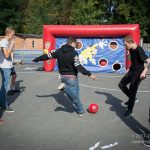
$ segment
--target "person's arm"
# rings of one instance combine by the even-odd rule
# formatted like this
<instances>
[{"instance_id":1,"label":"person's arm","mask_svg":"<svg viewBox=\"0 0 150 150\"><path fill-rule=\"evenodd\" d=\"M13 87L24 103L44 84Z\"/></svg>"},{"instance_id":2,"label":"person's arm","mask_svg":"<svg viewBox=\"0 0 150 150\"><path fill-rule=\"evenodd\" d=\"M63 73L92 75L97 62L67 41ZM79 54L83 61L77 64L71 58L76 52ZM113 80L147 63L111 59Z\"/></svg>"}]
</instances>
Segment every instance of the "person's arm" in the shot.
<instances>
[{"instance_id":1,"label":"person's arm","mask_svg":"<svg viewBox=\"0 0 150 150\"><path fill-rule=\"evenodd\" d=\"M11 54L12 61L14 64L14 53L12 51Z\"/></svg>"},{"instance_id":2,"label":"person's arm","mask_svg":"<svg viewBox=\"0 0 150 150\"><path fill-rule=\"evenodd\" d=\"M150 58L147 58L144 65L144 69L140 76L140 77L142 80L146 78L146 73L147 75L148 70L150 70Z\"/></svg>"},{"instance_id":3,"label":"person's arm","mask_svg":"<svg viewBox=\"0 0 150 150\"><path fill-rule=\"evenodd\" d=\"M37 57L31 61L36 62L48 60L54 58L56 58L57 54L57 51L55 50L53 50L47 54L44 54L38 57Z\"/></svg>"},{"instance_id":4,"label":"person's arm","mask_svg":"<svg viewBox=\"0 0 150 150\"><path fill-rule=\"evenodd\" d=\"M15 39L12 39L10 45L8 49L5 45L6 44L2 45L1 44L1 49L5 57L5 58L9 58L11 54L11 53L13 50L14 45L15 41Z\"/></svg>"},{"instance_id":5,"label":"person's arm","mask_svg":"<svg viewBox=\"0 0 150 150\"><path fill-rule=\"evenodd\" d=\"M51 59L51 57L48 57L48 54L44 54L40 56L35 58L36 59L31 60L34 62L44 61L47 60Z\"/></svg>"},{"instance_id":6,"label":"person's arm","mask_svg":"<svg viewBox=\"0 0 150 150\"><path fill-rule=\"evenodd\" d=\"M74 65L78 71L82 73L84 75L88 75L91 79L95 80L97 78L93 75L92 74L92 73L84 68L81 64L79 60L79 58L77 54L74 58Z\"/></svg>"}]
</instances>

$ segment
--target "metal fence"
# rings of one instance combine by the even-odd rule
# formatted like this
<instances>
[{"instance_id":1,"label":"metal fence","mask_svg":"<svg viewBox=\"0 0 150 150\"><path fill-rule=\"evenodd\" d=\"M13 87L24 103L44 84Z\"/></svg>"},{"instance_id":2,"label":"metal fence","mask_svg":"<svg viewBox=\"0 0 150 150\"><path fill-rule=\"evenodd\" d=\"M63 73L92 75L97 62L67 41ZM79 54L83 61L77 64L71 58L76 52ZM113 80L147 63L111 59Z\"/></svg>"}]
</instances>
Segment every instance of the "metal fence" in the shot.
<instances>
[{"instance_id":1,"label":"metal fence","mask_svg":"<svg viewBox=\"0 0 150 150\"><path fill-rule=\"evenodd\" d=\"M26 64L27 64L30 63L28 64L32 63L32 59L34 59L34 58L43 54L43 51L41 50L15 50L14 53L14 61L17 60L18 62L18 60Z\"/></svg>"},{"instance_id":2,"label":"metal fence","mask_svg":"<svg viewBox=\"0 0 150 150\"><path fill-rule=\"evenodd\" d=\"M150 56L150 43L143 43L143 48L148 56L149 58Z\"/></svg>"}]
</instances>

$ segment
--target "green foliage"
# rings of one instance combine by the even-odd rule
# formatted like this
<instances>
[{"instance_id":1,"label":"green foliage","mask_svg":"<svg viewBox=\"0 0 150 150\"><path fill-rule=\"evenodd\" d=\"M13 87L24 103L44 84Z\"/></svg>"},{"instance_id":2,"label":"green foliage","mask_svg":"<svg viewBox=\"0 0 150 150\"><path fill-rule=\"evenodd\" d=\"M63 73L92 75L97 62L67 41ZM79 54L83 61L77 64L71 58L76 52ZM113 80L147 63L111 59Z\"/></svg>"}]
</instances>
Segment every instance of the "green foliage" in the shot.
<instances>
[{"instance_id":1,"label":"green foliage","mask_svg":"<svg viewBox=\"0 0 150 150\"><path fill-rule=\"evenodd\" d=\"M70 24L81 24L85 25L90 24L88 25L95 24L101 24L103 20L102 21L101 16L103 16L104 12L99 8L98 10L96 7L96 5L97 1L90 0L84 1L77 0L75 4L74 2L72 9L70 17Z\"/></svg>"},{"instance_id":2,"label":"green foliage","mask_svg":"<svg viewBox=\"0 0 150 150\"><path fill-rule=\"evenodd\" d=\"M10 26L15 27L17 32L29 33L36 34L42 34L43 24L57 24L55 25L64 24L71 24L75 25L78 24L85 25L90 24L88 25L97 24L133 24L137 23L140 24L142 36L150 36L150 19L149 15L150 9L150 0L92 0L73 0L75 1L69 0L0 0L0 35L4 32L5 27Z\"/></svg>"},{"instance_id":3,"label":"green foliage","mask_svg":"<svg viewBox=\"0 0 150 150\"><path fill-rule=\"evenodd\" d=\"M136 0L132 0L128 1L124 1L121 3L120 4L117 0L114 6L115 10L109 21L114 24L119 23L126 24L124 23L131 24L140 24L141 30L141 35L144 36L148 36L149 32L148 29L150 25L150 17L148 16L150 9L150 2L146 1Z\"/></svg>"},{"instance_id":4,"label":"green foliage","mask_svg":"<svg viewBox=\"0 0 150 150\"><path fill-rule=\"evenodd\" d=\"M23 19L22 21L23 16L23 12L22 12L24 8L23 6L25 6L25 0L0 0L0 35L4 34L4 31L7 26L11 26L15 28L17 32L21 32L22 25Z\"/></svg>"}]
</instances>

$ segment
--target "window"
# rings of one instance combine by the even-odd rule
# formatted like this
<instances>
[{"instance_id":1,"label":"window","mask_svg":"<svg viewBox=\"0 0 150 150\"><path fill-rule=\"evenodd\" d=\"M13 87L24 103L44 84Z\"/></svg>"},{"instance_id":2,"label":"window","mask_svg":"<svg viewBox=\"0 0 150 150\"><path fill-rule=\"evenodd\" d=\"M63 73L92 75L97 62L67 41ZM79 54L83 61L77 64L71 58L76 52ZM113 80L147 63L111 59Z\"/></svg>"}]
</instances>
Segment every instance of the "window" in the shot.
<instances>
[{"instance_id":1,"label":"window","mask_svg":"<svg viewBox=\"0 0 150 150\"><path fill-rule=\"evenodd\" d=\"M36 47L35 46L35 44L33 40L32 42L32 48Z\"/></svg>"}]
</instances>

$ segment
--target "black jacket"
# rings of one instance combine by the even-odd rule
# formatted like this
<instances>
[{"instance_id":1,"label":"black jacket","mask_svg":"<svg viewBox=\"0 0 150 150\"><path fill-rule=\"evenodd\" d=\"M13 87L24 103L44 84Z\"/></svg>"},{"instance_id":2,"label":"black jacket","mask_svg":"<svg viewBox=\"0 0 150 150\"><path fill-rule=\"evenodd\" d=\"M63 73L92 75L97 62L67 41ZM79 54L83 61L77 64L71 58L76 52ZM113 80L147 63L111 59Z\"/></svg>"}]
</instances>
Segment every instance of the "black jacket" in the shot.
<instances>
[{"instance_id":1,"label":"black jacket","mask_svg":"<svg viewBox=\"0 0 150 150\"><path fill-rule=\"evenodd\" d=\"M71 45L66 45L68 44L64 45L60 48L56 50L53 50L47 54L45 54L41 56L36 58L35 61L41 61L50 59L55 58L57 59L58 63L59 73L62 75L73 75L77 76L78 71L85 75L86 75L90 76L91 74L90 72L83 67L80 63L79 59L78 54L75 50Z\"/></svg>"}]
</instances>

